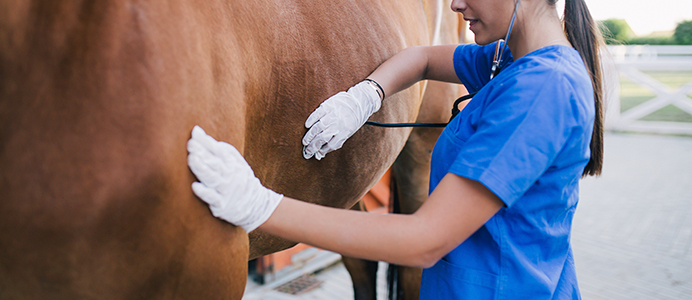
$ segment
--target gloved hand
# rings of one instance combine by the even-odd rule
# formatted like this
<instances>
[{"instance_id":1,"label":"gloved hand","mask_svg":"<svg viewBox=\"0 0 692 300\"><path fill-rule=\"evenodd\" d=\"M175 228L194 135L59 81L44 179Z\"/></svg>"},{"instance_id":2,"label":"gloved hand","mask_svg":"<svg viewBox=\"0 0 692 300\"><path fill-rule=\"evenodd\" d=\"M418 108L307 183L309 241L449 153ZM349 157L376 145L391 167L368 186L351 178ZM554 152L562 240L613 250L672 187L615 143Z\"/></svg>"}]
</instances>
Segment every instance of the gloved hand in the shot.
<instances>
[{"instance_id":1,"label":"gloved hand","mask_svg":"<svg viewBox=\"0 0 692 300\"><path fill-rule=\"evenodd\" d=\"M265 222L271 215L284 196L264 187L256 177L244 158L235 147L227 143L217 141L212 137L206 134L201 127L195 126L192 131L192 138L187 142L188 156L188 165L200 182L194 182L191 187L198 197L209 205L211 211L214 216L241 227L249 233Z\"/></svg>"},{"instance_id":2,"label":"gloved hand","mask_svg":"<svg viewBox=\"0 0 692 300\"><path fill-rule=\"evenodd\" d=\"M340 92L324 101L308 118L305 124L306 128L310 128L303 138L302 143L305 146L303 150L304 158L309 159L314 155L318 160L324 157L327 153L341 148L345 141L355 133L367 120L372 114L379 110L382 100L375 87L370 82L362 81L345 92Z\"/></svg>"}]
</instances>

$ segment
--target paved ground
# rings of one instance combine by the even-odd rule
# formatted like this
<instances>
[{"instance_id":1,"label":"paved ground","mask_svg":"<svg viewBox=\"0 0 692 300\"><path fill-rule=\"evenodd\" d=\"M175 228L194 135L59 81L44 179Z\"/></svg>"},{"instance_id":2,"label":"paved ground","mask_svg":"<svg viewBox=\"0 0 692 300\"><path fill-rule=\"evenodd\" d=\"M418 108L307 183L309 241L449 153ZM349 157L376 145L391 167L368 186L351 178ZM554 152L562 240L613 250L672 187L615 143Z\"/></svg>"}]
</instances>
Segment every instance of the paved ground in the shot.
<instances>
[{"instance_id":1,"label":"paved ground","mask_svg":"<svg viewBox=\"0 0 692 300\"><path fill-rule=\"evenodd\" d=\"M608 134L606 138L606 148L603 175L598 178L587 178L581 182L581 201L575 215L573 234L573 245L578 276L584 299L692 299L692 138L642 135Z\"/></svg>"},{"instance_id":2,"label":"paved ground","mask_svg":"<svg viewBox=\"0 0 692 300\"><path fill-rule=\"evenodd\" d=\"M614 134L606 134L606 146L604 172L601 177L584 179L581 184L581 200L575 216L573 234L573 245L583 299L674 299L692 300L692 137ZM316 274L315 277L323 282L321 287L299 296L294 296L256 288L243 299L354 299L348 274L340 263L332 267Z\"/></svg>"}]
</instances>

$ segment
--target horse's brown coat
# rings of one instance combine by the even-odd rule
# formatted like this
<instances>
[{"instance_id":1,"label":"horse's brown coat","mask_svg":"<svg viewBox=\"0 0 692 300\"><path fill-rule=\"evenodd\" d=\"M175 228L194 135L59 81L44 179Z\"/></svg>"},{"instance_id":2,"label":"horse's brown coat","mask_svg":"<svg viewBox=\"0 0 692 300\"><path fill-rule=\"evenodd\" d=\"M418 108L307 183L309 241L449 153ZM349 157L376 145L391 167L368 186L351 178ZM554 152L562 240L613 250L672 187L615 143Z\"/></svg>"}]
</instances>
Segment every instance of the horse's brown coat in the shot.
<instances>
[{"instance_id":1,"label":"horse's brown coat","mask_svg":"<svg viewBox=\"0 0 692 300\"><path fill-rule=\"evenodd\" d=\"M410 129L389 130L366 127L320 162L301 158L303 122L322 100L364 78L381 62L406 46L431 44L427 1L306 0L208 1L173 0L169 1L22 1L0 0L0 211L0 299L240 299L245 284L248 258L285 248L292 244L259 233L251 235L251 248L243 230L215 219L189 189L194 176L187 170L185 144L195 123L211 134L238 147L265 185L289 196L335 207L351 207L376 181L401 151ZM422 87L418 85L389 98L373 119L380 121L410 121L416 118L421 101Z\"/></svg>"}]
</instances>

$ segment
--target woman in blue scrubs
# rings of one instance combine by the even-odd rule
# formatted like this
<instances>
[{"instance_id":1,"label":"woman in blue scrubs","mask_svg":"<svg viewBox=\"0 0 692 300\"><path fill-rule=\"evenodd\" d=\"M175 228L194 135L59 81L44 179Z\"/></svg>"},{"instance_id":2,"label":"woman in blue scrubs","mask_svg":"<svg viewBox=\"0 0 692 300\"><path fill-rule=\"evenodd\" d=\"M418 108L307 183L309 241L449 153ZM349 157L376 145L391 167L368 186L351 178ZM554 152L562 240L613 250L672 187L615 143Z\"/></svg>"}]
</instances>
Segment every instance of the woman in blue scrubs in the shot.
<instances>
[{"instance_id":1,"label":"woman in blue scrubs","mask_svg":"<svg viewBox=\"0 0 692 300\"><path fill-rule=\"evenodd\" d=\"M450 123L439 138L433 151L429 199L412 215L377 215L317 206L285 197L262 186L238 151L229 144L218 142L196 127L188 144L190 167L200 181L192 184L194 192L209 205L214 215L251 231L258 227L268 233L351 256L425 268L421 285L421 299L580 299L570 242L572 218L578 201L578 182L581 177L601 173L603 121L601 105L601 75L598 51L600 35L583 0L566 0L563 24L557 14L554 0L455 0L451 9L464 15L475 35L476 44L407 48L385 62L364 81L328 99L308 118L306 125L310 129L303 140L305 156L320 158L341 146L379 107L386 95L391 95L425 79L463 83L470 92L477 92L473 99Z\"/></svg>"}]
</instances>

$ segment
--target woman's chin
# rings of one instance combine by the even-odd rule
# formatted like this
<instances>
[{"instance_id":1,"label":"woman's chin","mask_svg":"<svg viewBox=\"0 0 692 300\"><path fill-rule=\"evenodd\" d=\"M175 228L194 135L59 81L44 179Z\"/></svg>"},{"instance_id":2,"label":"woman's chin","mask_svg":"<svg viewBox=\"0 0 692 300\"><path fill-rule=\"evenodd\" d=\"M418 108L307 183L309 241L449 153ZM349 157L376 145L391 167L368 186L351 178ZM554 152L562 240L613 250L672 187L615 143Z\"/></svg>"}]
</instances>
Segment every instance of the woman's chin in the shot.
<instances>
[{"instance_id":1,"label":"woman's chin","mask_svg":"<svg viewBox=\"0 0 692 300\"><path fill-rule=\"evenodd\" d=\"M497 41L495 40L491 40L486 38L480 37L476 35L474 39L475 43L482 46L487 45L491 43Z\"/></svg>"}]
</instances>

